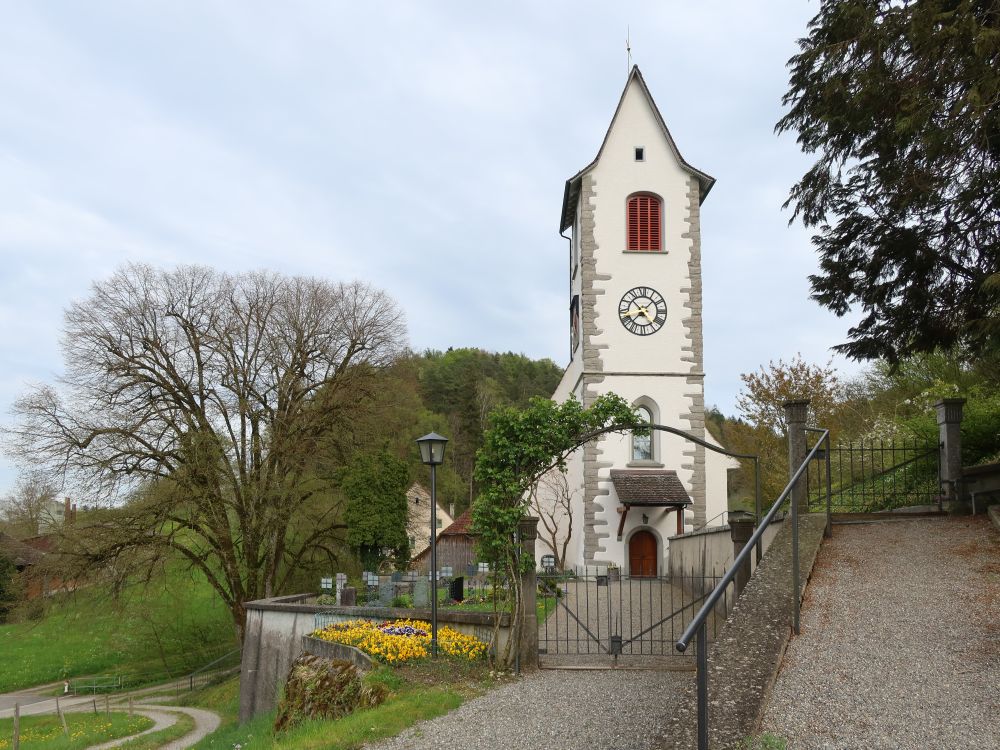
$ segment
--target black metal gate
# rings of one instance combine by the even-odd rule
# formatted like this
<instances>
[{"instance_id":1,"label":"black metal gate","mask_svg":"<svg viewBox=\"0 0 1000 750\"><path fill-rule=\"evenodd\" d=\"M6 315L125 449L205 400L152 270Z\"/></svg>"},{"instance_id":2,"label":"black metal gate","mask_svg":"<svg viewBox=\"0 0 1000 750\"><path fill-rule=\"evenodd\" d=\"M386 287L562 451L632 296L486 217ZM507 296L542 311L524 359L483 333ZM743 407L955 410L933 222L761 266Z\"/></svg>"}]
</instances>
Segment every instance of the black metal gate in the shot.
<instances>
[{"instance_id":1,"label":"black metal gate","mask_svg":"<svg viewBox=\"0 0 1000 750\"><path fill-rule=\"evenodd\" d=\"M871 440L835 445L828 452L822 451L809 465L807 471L808 501L810 511L825 511L827 507L827 475L830 479L830 510L834 513L867 513L896 510L901 508L940 509L941 498L940 477L940 445L926 441L891 441Z\"/></svg>"},{"instance_id":2,"label":"black metal gate","mask_svg":"<svg viewBox=\"0 0 1000 750\"><path fill-rule=\"evenodd\" d=\"M539 662L541 667L599 667L626 666L656 668L694 668L693 653L678 655L673 644L697 612L703 600L723 575L690 577L645 577L622 575L615 569L600 567L582 567L571 571L541 574L538 587L539 627ZM709 631L713 637L728 615L733 603L731 594L721 599L711 619Z\"/></svg>"}]
</instances>

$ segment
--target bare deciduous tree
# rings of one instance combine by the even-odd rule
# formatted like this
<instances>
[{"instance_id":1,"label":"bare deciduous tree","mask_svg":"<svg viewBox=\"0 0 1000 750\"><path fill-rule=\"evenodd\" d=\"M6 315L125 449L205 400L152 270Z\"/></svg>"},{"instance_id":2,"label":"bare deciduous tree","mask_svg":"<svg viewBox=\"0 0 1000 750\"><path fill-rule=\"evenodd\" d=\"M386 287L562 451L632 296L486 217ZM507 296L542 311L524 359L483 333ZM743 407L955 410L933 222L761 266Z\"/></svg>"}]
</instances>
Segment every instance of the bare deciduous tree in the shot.
<instances>
[{"instance_id":1,"label":"bare deciduous tree","mask_svg":"<svg viewBox=\"0 0 1000 750\"><path fill-rule=\"evenodd\" d=\"M0 501L0 515L9 533L18 538L33 536L39 534L46 520L52 520L52 506L57 497L58 487L48 476L37 470L23 472L17 479L14 489Z\"/></svg>"},{"instance_id":2,"label":"bare deciduous tree","mask_svg":"<svg viewBox=\"0 0 1000 750\"><path fill-rule=\"evenodd\" d=\"M56 386L39 386L17 401L18 426L11 430L13 446L22 459L58 468L88 490L90 499L105 498L117 508L78 524L69 551L92 566L113 563L138 550L176 551L201 571L228 605L242 639L245 602L275 592L298 564L318 553L335 554L335 535L343 528L338 509L329 501L319 456L334 454L337 431L364 399L373 369L391 363L405 343L403 313L384 292L359 282L347 284L264 273L232 275L193 265L166 272L140 264L120 268L109 280L95 284L89 299L73 304L66 313L63 344L66 372Z\"/></svg>"},{"instance_id":3,"label":"bare deciduous tree","mask_svg":"<svg viewBox=\"0 0 1000 750\"><path fill-rule=\"evenodd\" d=\"M530 504L533 511L541 521L544 531L539 533L539 538L555 557L557 570L564 570L568 546L572 537L573 527L572 502L575 492L571 490L565 473L557 469L551 469L540 478L532 490Z\"/></svg>"}]
</instances>

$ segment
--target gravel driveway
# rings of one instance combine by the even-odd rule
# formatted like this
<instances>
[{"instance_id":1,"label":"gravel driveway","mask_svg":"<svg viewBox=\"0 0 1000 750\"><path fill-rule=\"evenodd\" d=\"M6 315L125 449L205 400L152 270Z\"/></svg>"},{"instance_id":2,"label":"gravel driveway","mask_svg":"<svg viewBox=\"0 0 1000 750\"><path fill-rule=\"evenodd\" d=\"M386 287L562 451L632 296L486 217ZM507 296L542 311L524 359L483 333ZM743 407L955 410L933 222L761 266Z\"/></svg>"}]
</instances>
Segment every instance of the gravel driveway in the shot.
<instances>
[{"instance_id":1,"label":"gravel driveway","mask_svg":"<svg viewBox=\"0 0 1000 750\"><path fill-rule=\"evenodd\" d=\"M541 670L466 703L445 716L415 725L394 738L369 747L381 750L423 750L431 748L466 748L470 750L538 750L542 748L578 748L582 750L643 750L654 747L656 738L665 730L668 703L681 687L694 679L693 672L612 670L600 671Z\"/></svg>"},{"instance_id":2,"label":"gravel driveway","mask_svg":"<svg viewBox=\"0 0 1000 750\"><path fill-rule=\"evenodd\" d=\"M984 516L977 518L932 518L835 527L835 538L821 549L807 592L802 615L802 634L791 642L765 714L763 730L789 739L789 749L842 748L906 749L949 748L995 750L1000 747L1000 537Z\"/></svg>"}]
</instances>

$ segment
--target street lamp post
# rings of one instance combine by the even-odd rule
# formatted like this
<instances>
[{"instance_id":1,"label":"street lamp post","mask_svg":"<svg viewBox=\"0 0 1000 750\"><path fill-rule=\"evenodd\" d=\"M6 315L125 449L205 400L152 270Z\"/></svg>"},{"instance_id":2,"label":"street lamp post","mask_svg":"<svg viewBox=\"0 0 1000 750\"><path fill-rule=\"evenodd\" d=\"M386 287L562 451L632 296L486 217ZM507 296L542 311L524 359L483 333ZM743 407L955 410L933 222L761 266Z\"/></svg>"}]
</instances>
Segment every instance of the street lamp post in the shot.
<instances>
[{"instance_id":1,"label":"street lamp post","mask_svg":"<svg viewBox=\"0 0 1000 750\"><path fill-rule=\"evenodd\" d=\"M437 568L436 547L437 525L436 478L436 466L442 463L446 445L448 439L436 433L432 432L416 440L419 448L422 462L431 468L431 537L430 541L431 557L430 566L432 583L431 588L431 645L432 657L436 657L438 648L437 632L438 628L437 613Z\"/></svg>"}]
</instances>

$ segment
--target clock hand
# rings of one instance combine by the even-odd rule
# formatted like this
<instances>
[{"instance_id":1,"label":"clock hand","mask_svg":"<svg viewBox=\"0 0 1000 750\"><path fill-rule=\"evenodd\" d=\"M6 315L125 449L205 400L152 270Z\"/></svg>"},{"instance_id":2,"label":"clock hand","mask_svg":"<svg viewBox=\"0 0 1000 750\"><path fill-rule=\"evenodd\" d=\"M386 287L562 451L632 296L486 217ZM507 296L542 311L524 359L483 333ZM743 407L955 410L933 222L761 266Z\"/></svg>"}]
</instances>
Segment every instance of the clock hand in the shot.
<instances>
[{"instance_id":1,"label":"clock hand","mask_svg":"<svg viewBox=\"0 0 1000 750\"><path fill-rule=\"evenodd\" d=\"M645 312L645 308L639 308L639 309L621 314L621 317L634 317L639 314Z\"/></svg>"},{"instance_id":2,"label":"clock hand","mask_svg":"<svg viewBox=\"0 0 1000 750\"><path fill-rule=\"evenodd\" d=\"M647 308L642 308L642 312L645 316L651 323L654 322L654 318L649 312Z\"/></svg>"}]
</instances>

